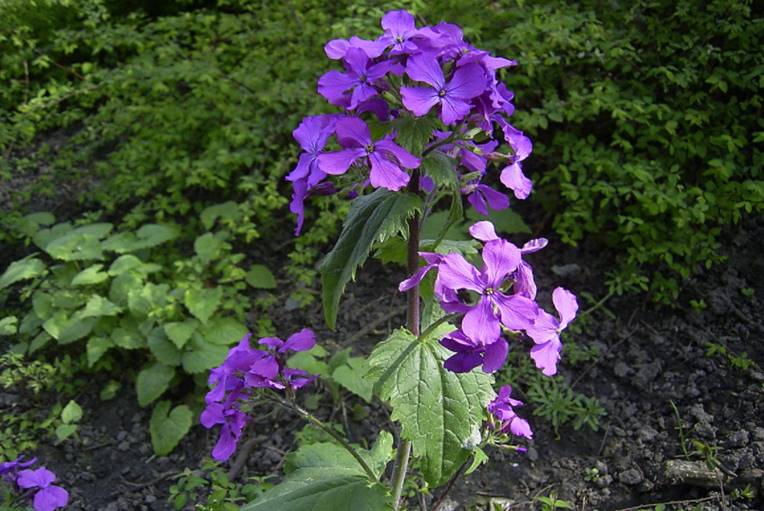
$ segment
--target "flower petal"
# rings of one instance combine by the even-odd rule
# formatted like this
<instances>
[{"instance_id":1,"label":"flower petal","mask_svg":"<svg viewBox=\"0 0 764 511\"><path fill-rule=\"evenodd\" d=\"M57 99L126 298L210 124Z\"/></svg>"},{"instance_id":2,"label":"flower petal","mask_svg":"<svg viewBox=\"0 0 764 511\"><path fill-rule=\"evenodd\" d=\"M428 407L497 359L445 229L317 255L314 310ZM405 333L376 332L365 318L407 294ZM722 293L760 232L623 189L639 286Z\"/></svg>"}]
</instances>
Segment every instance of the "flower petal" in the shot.
<instances>
[{"instance_id":1,"label":"flower petal","mask_svg":"<svg viewBox=\"0 0 764 511\"><path fill-rule=\"evenodd\" d=\"M479 353L461 352L453 355L444 362L444 367L451 372L460 373L468 372L482 363L482 357Z\"/></svg>"},{"instance_id":2,"label":"flower petal","mask_svg":"<svg viewBox=\"0 0 764 511\"><path fill-rule=\"evenodd\" d=\"M279 350L280 352L291 351L306 351L312 349L316 342L316 337L314 332L310 328L305 328L291 335L283 346Z\"/></svg>"},{"instance_id":3,"label":"flower petal","mask_svg":"<svg viewBox=\"0 0 764 511\"><path fill-rule=\"evenodd\" d=\"M441 68L434 54L428 53L423 53L413 56L408 59L406 67L406 73L412 80L427 83L436 89L436 94L441 89L445 88L446 82Z\"/></svg>"},{"instance_id":4,"label":"flower petal","mask_svg":"<svg viewBox=\"0 0 764 511\"><path fill-rule=\"evenodd\" d=\"M480 300L476 306L466 313L462 321L462 330L466 336L486 346L496 341L500 334L500 323L494 312L491 301L485 296L481 296Z\"/></svg>"},{"instance_id":5,"label":"flower petal","mask_svg":"<svg viewBox=\"0 0 764 511\"><path fill-rule=\"evenodd\" d=\"M505 167L502 171L500 177L501 182L508 188L513 190L515 196L519 199L525 199L530 195L533 185L532 181L525 176L519 163L515 162Z\"/></svg>"},{"instance_id":6,"label":"flower petal","mask_svg":"<svg viewBox=\"0 0 764 511\"><path fill-rule=\"evenodd\" d=\"M539 316L540 310L535 302L521 295L514 295L508 296L502 293L495 293L493 296L494 302L500 310L502 323L506 328L516 331L521 331L525 330L531 336L530 329L535 327L535 322Z\"/></svg>"},{"instance_id":7,"label":"flower petal","mask_svg":"<svg viewBox=\"0 0 764 511\"><path fill-rule=\"evenodd\" d=\"M432 88L412 87L400 87L403 105L416 116L419 117L426 115L434 106L441 102L436 90Z\"/></svg>"},{"instance_id":8,"label":"flower petal","mask_svg":"<svg viewBox=\"0 0 764 511\"><path fill-rule=\"evenodd\" d=\"M495 372L503 366L507 358L508 350L509 349L508 344L501 336L498 340L486 346L482 368L484 372L489 373Z\"/></svg>"},{"instance_id":9,"label":"flower petal","mask_svg":"<svg viewBox=\"0 0 764 511\"><path fill-rule=\"evenodd\" d=\"M383 29L389 32L393 35L398 35L402 36L410 33L416 31L414 16L405 10L393 10L395 11L390 11L384 15L381 21L381 25Z\"/></svg>"},{"instance_id":10,"label":"flower petal","mask_svg":"<svg viewBox=\"0 0 764 511\"><path fill-rule=\"evenodd\" d=\"M347 73L343 73L336 70L331 70L326 73L319 79L317 89L319 93L331 103L337 106L344 106L346 99L345 92L359 83L358 78Z\"/></svg>"},{"instance_id":11,"label":"flower petal","mask_svg":"<svg viewBox=\"0 0 764 511\"><path fill-rule=\"evenodd\" d=\"M375 145L377 149L393 155L404 168L408 168L410 169L419 167L421 161L403 148L390 140L384 139L377 142Z\"/></svg>"},{"instance_id":12,"label":"flower petal","mask_svg":"<svg viewBox=\"0 0 764 511\"><path fill-rule=\"evenodd\" d=\"M560 353L562 346L558 338L555 338L543 344L537 345L531 348L531 357L534 361L537 368L542 369L543 375L550 376L556 374L557 370L556 366L560 358Z\"/></svg>"},{"instance_id":13,"label":"flower petal","mask_svg":"<svg viewBox=\"0 0 764 511\"><path fill-rule=\"evenodd\" d=\"M485 243L482 253L482 258L484 262L483 272L487 285L497 290L501 287L505 277L510 273L515 271L521 260L521 254L519 249L511 243L501 239L495 239Z\"/></svg>"},{"instance_id":14,"label":"flower petal","mask_svg":"<svg viewBox=\"0 0 764 511\"><path fill-rule=\"evenodd\" d=\"M441 99L441 120L447 125L452 124L464 118L470 111L470 104L461 99L453 97L446 96Z\"/></svg>"},{"instance_id":15,"label":"flower petal","mask_svg":"<svg viewBox=\"0 0 764 511\"><path fill-rule=\"evenodd\" d=\"M452 78L446 87L446 91L447 97L465 100L473 98L480 95L485 89L487 85L487 80L484 72L481 66L477 64L468 64L456 70Z\"/></svg>"},{"instance_id":16,"label":"flower petal","mask_svg":"<svg viewBox=\"0 0 764 511\"><path fill-rule=\"evenodd\" d=\"M351 148L340 151L325 153L318 156L318 163L321 170L327 174L334 175L340 175L345 173L356 160L364 155L365 151L361 148Z\"/></svg>"},{"instance_id":17,"label":"flower petal","mask_svg":"<svg viewBox=\"0 0 764 511\"><path fill-rule=\"evenodd\" d=\"M485 286L477 269L467 261L461 254L456 253L452 253L444 256L439 267L439 274L438 279L444 287L454 290L465 289L481 293L484 291Z\"/></svg>"},{"instance_id":18,"label":"flower petal","mask_svg":"<svg viewBox=\"0 0 764 511\"><path fill-rule=\"evenodd\" d=\"M406 172L402 171L398 165L384 157L383 153L379 151L375 151L368 156L371 163L370 182L373 187L378 188L385 188L392 191L397 191L404 187L408 184L410 177Z\"/></svg>"},{"instance_id":19,"label":"flower petal","mask_svg":"<svg viewBox=\"0 0 764 511\"><path fill-rule=\"evenodd\" d=\"M346 117L337 121L335 128L338 142L345 148L363 148L372 143L371 135L368 125L361 119L357 117Z\"/></svg>"},{"instance_id":20,"label":"flower petal","mask_svg":"<svg viewBox=\"0 0 764 511\"><path fill-rule=\"evenodd\" d=\"M53 485L42 489L35 494L33 502L34 511L53 511L64 507L67 505L69 498L69 494L65 489L55 485Z\"/></svg>"},{"instance_id":21,"label":"flower petal","mask_svg":"<svg viewBox=\"0 0 764 511\"><path fill-rule=\"evenodd\" d=\"M469 231L470 235L475 238L481 241L487 242L493 240L499 239L495 231L494 225L489 221L481 221L470 226Z\"/></svg>"},{"instance_id":22,"label":"flower petal","mask_svg":"<svg viewBox=\"0 0 764 511\"><path fill-rule=\"evenodd\" d=\"M570 322L575 318L578 308L577 300L575 295L569 291L558 286L553 292L553 303L559 314L560 320L559 330L565 329Z\"/></svg>"}]
</instances>

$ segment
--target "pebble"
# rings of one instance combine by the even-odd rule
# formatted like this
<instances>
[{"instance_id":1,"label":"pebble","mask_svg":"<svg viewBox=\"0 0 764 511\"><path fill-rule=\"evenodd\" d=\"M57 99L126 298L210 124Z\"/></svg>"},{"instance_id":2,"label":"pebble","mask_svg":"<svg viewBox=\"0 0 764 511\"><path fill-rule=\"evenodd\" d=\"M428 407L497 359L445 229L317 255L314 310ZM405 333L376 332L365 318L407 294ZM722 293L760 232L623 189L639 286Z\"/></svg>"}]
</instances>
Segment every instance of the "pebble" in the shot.
<instances>
[{"instance_id":1,"label":"pebble","mask_svg":"<svg viewBox=\"0 0 764 511\"><path fill-rule=\"evenodd\" d=\"M618 476L620 482L627 485L637 485L643 481L643 477L639 470L632 468L621 472Z\"/></svg>"},{"instance_id":2,"label":"pebble","mask_svg":"<svg viewBox=\"0 0 764 511\"><path fill-rule=\"evenodd\" d=\"M728 438L726 444L730 447L742 447L747 446L750 440L750 436L748 432L744 430L740 430L731 434Z\"/></svg>"},{"instance_id":3,"label":"pebble","mask_svg":"<svg viewBox=\"0 0 764 511\"><path fill-rule=\"evenodd\" d=\"M629 366L622 362L617 362L613 368L614 372L617 376L622 378L626 376L630 371L630 370Z\"/></svg>"},{"instance_id":4,"label":"pebble","mask_svg":"<svg viewBox=\"0 0 764 511\"><path fill-rule=\"evenodd\" d=\"M129 450L130 448L130 443L126 441L122 441L117 445L117 449L120 451L125 452Z\"/></svg>"}]
</instances>

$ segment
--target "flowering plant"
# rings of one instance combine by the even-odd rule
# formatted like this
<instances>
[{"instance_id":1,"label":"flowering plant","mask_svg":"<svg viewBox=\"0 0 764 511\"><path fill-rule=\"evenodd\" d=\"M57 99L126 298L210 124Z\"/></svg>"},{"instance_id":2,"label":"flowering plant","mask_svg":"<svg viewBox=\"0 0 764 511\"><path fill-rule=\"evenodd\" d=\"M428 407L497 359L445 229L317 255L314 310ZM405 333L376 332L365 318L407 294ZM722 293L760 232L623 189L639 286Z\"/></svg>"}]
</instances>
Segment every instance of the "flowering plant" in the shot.
<instances>
[{"instance_id":1,"label":"flowering plant","mask_svg":"<svg viewBox=\"0 0 764 511\"><path fill-rule=\"evenodd\" d=\"M34 511L53 511L64 507L68 504L69 494L65 489L55 484L56 478L55 474L43 466L34 469L30 468L38 460L34 458L25 461L23 455L15 460L0 463L0 481L10 485L20 499L32 498Z\"/></svg>"},{"instance_id":2,"label":"flowering plant","mask_svg":"<svg viewBox=\"0 0 764 511\"><path fill-rule=\"evenodd\" d=\"M222 428L213 456L223 461L232 455L248 419L255 393L290 408L329 434L335 442L303 446L290 459L291 470L282 483L243 508L247 510L299 510L309 501L314 509L366 509L399 509L412 454L416 470L429 488L447 486L431 509L437 509L455 479L487 459L484 449L489 445L523 452L516 442L533 436L530 424L515 413L520 405L506 385L495 394L492 375L506 363L508 351L530 344L529 355L544 375L555 375L561 351L560 334L575 317L578 305L574 294L558 286L552 294L558 318L548 313L537 303L533 269L525 257L547 245L546 239L535 239L519 247L498 235L491 221L479 221L470 227L473 243L446 243L447 224L435 240L420 240L421 226L429 214L445 199L450 203L449 224L462 219L464 199L481 215L510 207L510 195L524 200L533 189L521 166L532 150L532 141L508 121L514 111L513 95L499 79L500 70L516 66L516 61L497 57L466 42L460 27L447 23L417 27L412 13L392 10L381 19L383 32L375 41L355 37L330 41L324 47L326 55L342 65L319 78L317 92L342 113L307 116L292 134L303 150L293 171L286 178L294 186L290 208L297 218L297 235L305 222L305 203L311 196L338 193L353 201L338 241L321 264L324 314L328 326L334 329L343 289L376 246L397 235L406 239L408 276L398 288L407 294L407 324L378 344L365 362L364 378L375 396L391 408L398 440L391 472L386 471L393 458L393 436L381 430L371 450L360 449L297 404L296 391L316 378L289 364L286 353L312 349L316 336L306 328L286 339L265 338L254 348L248 335L231 351L222 366L212 371L202 424Z\"/></svg>"}]
</instances>

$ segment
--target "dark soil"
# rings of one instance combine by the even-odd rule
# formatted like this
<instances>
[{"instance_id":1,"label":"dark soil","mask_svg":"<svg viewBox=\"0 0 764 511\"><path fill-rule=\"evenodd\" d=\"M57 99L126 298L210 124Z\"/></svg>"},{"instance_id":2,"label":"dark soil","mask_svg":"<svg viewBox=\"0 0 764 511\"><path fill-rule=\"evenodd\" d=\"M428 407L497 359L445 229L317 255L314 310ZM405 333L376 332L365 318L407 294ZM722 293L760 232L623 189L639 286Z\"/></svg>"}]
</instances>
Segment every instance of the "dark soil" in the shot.
<instances>
[{"instance_id":1,"label":"dark soil","mask_svg":"<svg viewBox=\"0 0 764 511\"><path fill-rule=\"evenodd\" d=\"M730 261L691 280L674 308L657 308L643 297L613 298L589 317L587 331L576 338L578 345L599 347L600 356L594 361L574 366L563 362L562 373L577 391L597 398L607 411L598 430L562 428L558 440L548 423L533 415L529 405L520 412L531 421L536 435L526 455L491 451L491 462L455 486L441 509L487 509L491 500L507 509L540 509L533 498L553 492L579 509L612 510L668 501L698 501L698 509L764 509L764 371L764 316L760 313L764 299L764 222L758 221L730 235L726 248ZM170 457L154 457L148 436L149 411L140 409L132 392L126 390L113 401L100 402L97 385L80 401L87 413L78 440L39 449L35 454L54 470L72 494L71 510L168 510L168 488L186 467L196 470L215 442L215 435L196 427ZM323 328L320 308L273 311L273 320L283 335L305 326L315 327L324 346L330 350L352 345L357 353L368 353L375 343L402 322L404 299L394 290L404 272L369 263L345 295L336 333ZM557 285L602 296L606 261L592 248L567 249L556 241L532 260L538 276L541 301L549 300L549 292ZM267 416L265 409L252 428L255 442L243 474L266 474L280 470L284 453L293 448L295 432L302 428L301 422L282 410ZM718 449L716 456L723 474L723 482L675 481L666 475L667 461L685 459L672 402L676 405L690 460L703 470L703 458L692 454L694 438ZM355 440L367 437L387 419L383 411L373 409L369 419L347 424ZM709 341L724 346L733 354L747 353L753 365L739 369L723 356L706 354ZM318 415L343 423L343 410L324 398ZM732 497L734 491L747 486L755 493L753 500Z\"/></svg>"}]
</instances>

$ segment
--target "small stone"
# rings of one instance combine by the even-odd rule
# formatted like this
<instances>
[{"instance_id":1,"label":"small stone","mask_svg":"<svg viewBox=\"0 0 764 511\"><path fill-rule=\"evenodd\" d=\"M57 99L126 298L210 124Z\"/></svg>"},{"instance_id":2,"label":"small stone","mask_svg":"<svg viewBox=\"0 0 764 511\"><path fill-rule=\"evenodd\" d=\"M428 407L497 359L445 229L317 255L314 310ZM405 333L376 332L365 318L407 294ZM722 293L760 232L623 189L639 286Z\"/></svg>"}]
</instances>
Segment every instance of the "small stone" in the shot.
<instances>
[{"instance_id":1,"label":"small stone","mask_svg":"<svg viewBox=\"0 0 764 511\"><path fill-rule=\"evenodd\" d=\"M626 376L630 371L630 370L629 366L622 362L617 362L613 368L614 372L617 376L622 378Z\"/></svg>"},{"instance_id":2,"label":"small stone","mask_svg":"<svg viewBox=\"0 0 764 511\"><path fill-rule=\"evenodd\" d=\"M750 436L748 432L744 430L740 430L733 433L728 437L726 444L730 447L744 447L748 444L750 440Z\"/></svg>"},{"instance_id":3,"label":"small stone","mask_svg":"<svg viewBox=\"0 0 764 511\"><path fill-rule=\"evenodd\" d=\"M607 474L608 472L608 467L607 465L604 461L598 460L595 463L595 467L598 471L599 473L603 474Z\"/></svg>"},{"instance_id":4,"label":"small stone","mask_svg":"<svg viewBox=\"0 0 764 511\"><path fill-rule=\"evenodd\" d=\"M601 476L595 481L595 484L600 488L606 488L611 485L613 481L613 477L609 474L605 474Z\"/></svg>"},{"instance_id":5,"label":"small stone","mask_svg":"<svg viewBox=\"0 0 764 511\"><path fill-rule=\"evenodd\" d=\"M620 482L627 485L637 485L643 481L643 477L641 473L636 469L632 468L621 472L618 476Z\"/></svg>"},{"instance_id":6,"label":"small stone","mask_svg":"<svg viewBox=\"0 0 764 511\"><path fill-rule=\"evenodd\" d=\"M130 443L126 441L123 441L119 443L117 447L118 450L124 452L128 451L130 448Z\"/></svg>"},{"instance_id":7,"label":"small stone","mask_svg":"<svg viewBox=\"0 0 764 511\"><path fill-rule=\"evenodd\" d=\"M553 265L551 269L554 274L560 277L565 277L572 276L577 274L581 271L581 267L573 262L569 264L561 265Z\"/></svg>"},{"instance_id":8,"label":"small stone","mask_svg":"<svg viewBox=\"0 0 764 511\"><path fill-rule=\"evenodd\" d=\"M648 425L645 425L638 430L638 438L644 442L649 442L655 439L658 433L655 429Z\"/></svg>"},{"instance_id":9,"label":"small stone","mask_svg":"<svg viewBox=\"0 0 764 511\"><path fill-rule=\"evenodd\" d=\"M529 446L527 451L526 456L531 462L535 462L539 459L539 455L537 450L532 446Z\"/></svg>"},{"instance_id":10,"label":"small stone","mask_svg":"<svg viewBox=\"0 0 764 511\"><path fill-rule=\"evenodd\" d=\"M689 411L690 415L695 418L699 422L712 422L714 418L713 415L707 413L704 409L702 404L699 403L692 406Z\"/></svg>"},{"instance_id":11,"label":"small stone","mask_svg":"<svg viewBox=\"0 0 764 511\"><path fill-rule=\"evenodd\" d=\"M753 435L755 440L760 441L764 441L764 427L756 427L753 431Z\"/></svg>"},{"instance_id":12,"label":"small stone","mask_svg":"<svg viewBox=\"0 0 764 511\"><path fill-rule=\"evenodd\" d=\"M127 436L127 432L125 431L119 431L116 438L118 442L124 441Z\"/></svg>"}]
</instances>

